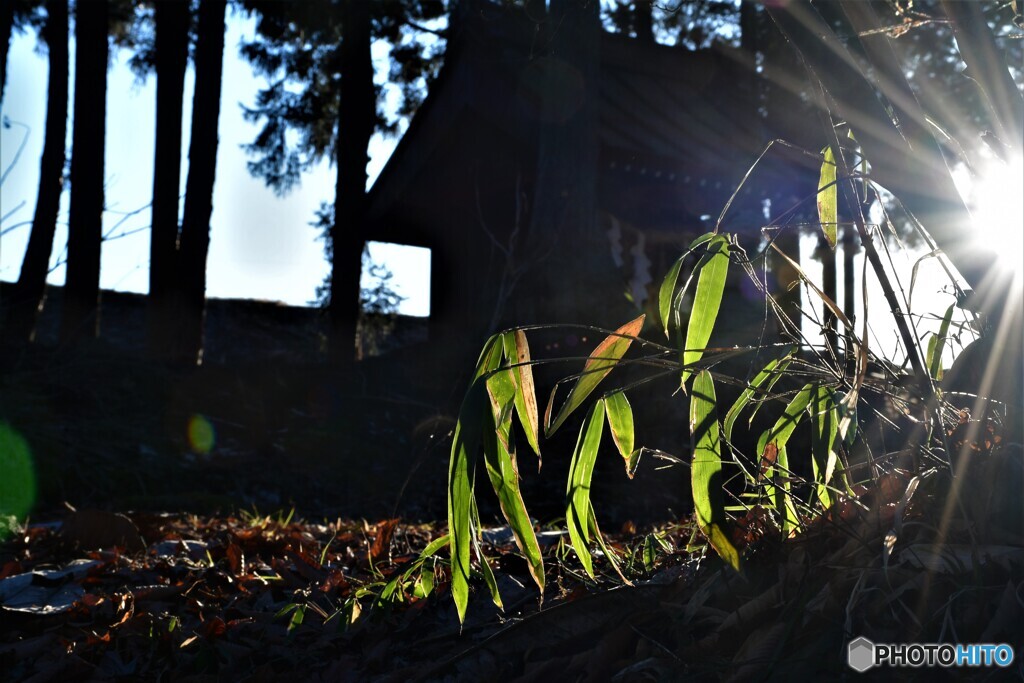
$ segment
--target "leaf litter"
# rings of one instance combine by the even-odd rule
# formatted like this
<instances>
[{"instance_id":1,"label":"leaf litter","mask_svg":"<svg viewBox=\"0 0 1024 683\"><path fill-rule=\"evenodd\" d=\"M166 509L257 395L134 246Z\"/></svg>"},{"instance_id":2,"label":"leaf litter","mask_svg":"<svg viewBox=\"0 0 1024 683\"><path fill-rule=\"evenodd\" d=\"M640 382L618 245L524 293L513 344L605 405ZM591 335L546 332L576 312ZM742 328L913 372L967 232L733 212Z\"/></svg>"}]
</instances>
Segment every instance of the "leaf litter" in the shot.
<instances>
[{"instance_id":1,"label":"leaf litter","mask_svg":"<svg viewBox=\"0 0 1024 683\"><path fill-rule=\"evenodd\" d=\"M1019 523L985 519L953 513L942 538L934 524L952 495L949 475L935 469L919 477L894 469L813 519L801 519L801 531L786 538L762 508L754 507L730 521L731 541L745 559L739 574L697 543L693 520L641 529L628 522L619 533L605 533L606 548L633 586L623 585L604 550L593 552L594 580L587 577L564 532L537 528L546 574L543 604L508 527L481 529L472 557L470 611L461 628L452 602L444 525L406 523L399 519L308 521L288 515L231 514L219 516L126 513L146 546L131 553L115 545L91 549L68 539L61 523L32 524L0 547L0 669L14 680L53 681L111 679L187 681L542 680L555 676L569 680L755 680L831 676L845 673L844 643L861 634L886 642L1008 642L1020 649L1024 566L1024 546ZM504 600L504 612L493 605L479 569L481 553L488 557ZM907 670L911 678L929 673Z\"/></svg>"}]
</instances>

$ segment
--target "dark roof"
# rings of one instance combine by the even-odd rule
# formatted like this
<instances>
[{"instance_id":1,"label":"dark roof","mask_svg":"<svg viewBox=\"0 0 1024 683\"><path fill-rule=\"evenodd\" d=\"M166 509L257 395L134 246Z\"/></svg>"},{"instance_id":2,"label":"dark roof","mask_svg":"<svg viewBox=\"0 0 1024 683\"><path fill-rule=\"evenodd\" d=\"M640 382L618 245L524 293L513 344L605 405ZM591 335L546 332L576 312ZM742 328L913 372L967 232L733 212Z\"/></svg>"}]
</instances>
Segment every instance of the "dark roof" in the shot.
<instances>
[{"instance_id":1,"label":"dark roof","mask_svg":"<svg viewBox=\"0 0 1024 683\"><path fill-rule=\"evenodd\" d=\"M601 169L616 187L625 175L639 188L621 201L652 205L666 217L716 215L767 141L752 99L753 72L738 49L728 47L696 51L638 41L625 36L602 32L599 45L600 60L598 113ZM534 25L494 8L490 14L475 14L463 23L451 42L445 64L428 97L371 190L370 218L380 219L412 189L425 164L466 117L488 121L514 145L534 145L540 120L540 96L534 84L545 58Z\"/></svg>"}]
</instances>

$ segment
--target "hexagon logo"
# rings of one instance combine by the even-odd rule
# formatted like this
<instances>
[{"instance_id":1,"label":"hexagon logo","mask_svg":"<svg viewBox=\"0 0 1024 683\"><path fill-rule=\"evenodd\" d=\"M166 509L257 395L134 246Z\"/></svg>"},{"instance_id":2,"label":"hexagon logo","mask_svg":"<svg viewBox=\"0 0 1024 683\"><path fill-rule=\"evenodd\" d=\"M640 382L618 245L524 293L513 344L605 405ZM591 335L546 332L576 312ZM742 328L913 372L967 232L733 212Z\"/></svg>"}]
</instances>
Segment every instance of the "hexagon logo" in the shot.
<instances>
[{"instance_id":1,"label":"hexagon logo","mask_svg":"<svg viewBox=\"0 0 1024 683\"><path fill-rule=\"evenodd\" d=\"M860 673L864 672L871 668L874 664L874 643L863 637L859 637L848 643L848 663L851 668Z\"/></svg>"}]
</instances>

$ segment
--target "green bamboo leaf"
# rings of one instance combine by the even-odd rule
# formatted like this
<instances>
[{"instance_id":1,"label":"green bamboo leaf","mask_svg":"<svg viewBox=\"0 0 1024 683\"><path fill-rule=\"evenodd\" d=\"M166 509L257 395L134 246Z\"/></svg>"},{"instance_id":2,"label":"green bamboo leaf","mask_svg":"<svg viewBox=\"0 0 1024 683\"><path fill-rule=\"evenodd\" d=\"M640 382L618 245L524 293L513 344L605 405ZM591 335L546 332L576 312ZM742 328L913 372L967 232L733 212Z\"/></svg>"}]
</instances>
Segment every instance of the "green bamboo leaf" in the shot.
<instances>
[{"instance_id":1,"label":"green bamboo leaf","mask_svg":"<svg viewBox=\"0 0 1024 683\"><path fill-rule=\"evenodd\" d=\"M778 367L774 373L770 375L767 383L760 392L764 395L770 395L775 385L784 375L786 370L792 359L786 358ZM763 400L755 402L748 420L748 425L752 425L757 413L763 405ZM794 353L798 347L793 347Z\"/></svg>"},{"instance_id":2,"label":"green bamboo leaf","mask_svg":"<svg viewBox=\"0 0 1024 683\"><path fill-rule=\"evenodd\" d=\"M690 405L690 431L693 444L693 459L691 469L691 484L698 524L703 527L713 522L723 521L725 514L718 425L716 411L716 400L714 384L710 372L703 370L695 376Z\"/></svg>"},{"instance_id":3,"label":"green bamboo leaf","mask_svg":"<svg viewBox=\"0 0 1024 683\"><path fill-rule=\"evenodd\" d=\"M597 400L583 423L572 458L566 493L566 521L572 545L589 577L594 578L591 556L587 546L590 540L590 487L595 462L603 431L605 416L604 400Z\"/></svg>"},{"instance_id":4,"label":"green bamboo leaf","mask_svg":"<svg viewBox=\"0 0 1024 683\"><path fill-rule=\"evenodd\" d=\"M499 500L500 508L513 533L517 545L527 561L532 576L542 594L544 589L544 571L541 551L520 490L514 443L511 437L512 407L514 401L515 387L511 380L511 372L498 372L491 376L487 384L493 410L485 419L483 443L485 468L493 488Z\"/></svg>"},{"instance_id":5,"label":"green bamboo leaf","mask_svg":"<svg viewBox=\"0 0 1024 683\"><path fill-rule=\"evenodd\" d=\"M605 404L608 423L614 443L625 462L625 466L628 474L630 473L630 465L634 448L634 422L632 410L627 398L622 391L617 391L605 397Z\"/></svg>"},{"instance_id":6,"label":"green bamboo leaf","mask_svg":"<svg viewBox=\"0 0 1024 683\"><path fill-rule=\"evenodd\" d=\"M832 393L827 387L820 385L813 390L810 405L812 421L812 467L816 485L817 496L825 509L831 506L832 497L828 487L836 466L837 456L834 449L838 428L838 410L833 400Z\"/></svg>"},{"instance_id":7,"label":"green bamboo leaf","mask_svg":"<svg viewBox=\"0 0 1024 683\"><path fill-rule=\"evenodd\" d=\"M473 533L472 538L480 563L482 575L492 597L492 601L498 608L503 610L503 604L497 582L489 561L481 548L477 535Z\"/></svg>"},{"instance_id":8,"label":"green bamboo leaf","mask_svg":"<svg viewBox=\"0 0 1024 683\"><path fill-rule=\"evenodd\" d=\"M782 520L783 531L789 533L798 523L798 518L795 506L790 495L791 486L789 480L788 452L785 446L778 448L773 443L769 445L768 440L771 430L765 430L761 435L758 442L757 451L762 454L759 466L759 478L765 481L765 495L775 508L778 518Z\"/></svg>"},{"instance_id":9,"label":"green bamboo leaf","mask_svg":"<svg viewBox=\"0 0 1024 683\"><path fill-rule=\"evenodd\" d=\"M669 337L670 316L672 312L674 295L682 265L686 257L697 247L710 241L717 233L709 232L694 239L684 253L677 259L664 278L659 291L659 314L666 336Z\"/></svg>"},{"instance_id":10,"label":"green bamboo leaf","mask_svg":"<svg viewBox=\"0 0 1024 683\"><path fill-rule=\"evenodd\" d=\"M678 258L668 272L664 279L659 291L659 312L664 331L667 337L669 337L669 326L673 295L675 290L682 264L687 254L684 254Z\"/></svg>"},{"instance_id":11,"label":"green bamboo leaf","mask_svg":"<svg viewBox=\"0 0 1024 683\"><path fill-rule=\"evenodd\" d=\"M805 410L810 402L815 388L814 383L807 383L791 400L778 420L770 431L768 439L770 443L774 443L777 448L783 448L802 418Z\"/></svg>"},{"instance_id":12,"label":"green bamboo leaf","mask_svg":"<svg viewBox=\"0 0 1024 683\"><path fill-rule=\"evenodd\" d=\"M641 315L618 329L599 344L591 354L585 364L582 373L566 398L553 422L550 418L554 399L553 391L545 413L545 436L551 437L569 416L587 397L618 363L642 328L646 315Z\"/></svg>"},{"instance_id":13,"label":"green bamboo leaf","mask_svg":"<svg viewBox=\"0 0 1024 683\"><path fill-rule=\"evenodd\" d=\"M420 557L424 559L433 556L440 550L450 544L450 534L445 534L428 544L421 553Z\"/></svg>"},{"instance_id":14,"label":"green bamboo leaf","mask_svg":"<svg viewBox=\"0 0 1024 683\"><path fill-rule=\"evenodd\" d=\"M512 455L516 471L518 471L515 461L515 449L512 440L512 413L514 409L514 399L516 391L516 386L513 371L506 368L497 371L487 376L485 383L490 403L492 419L489 424L490 428L495 429L498 437L504 449Z\"/></svg>"},{"instance_id":15,"label":"green bamboo leaf","mask_svg":"<svg viewBox=\"0 0 1024 683\"><path fill-rule=\"evenodd\" d=\"M702 530L712 547L723 561L730 566L738 573L741 569L741 563L739 553L732 543L728 535L724 530L721 524L716 523L712 523Z\"/></svg>"},{"instance_id":16,"label":"green bamboo leaf","mask_svg":"<svg viewBox=\"0 0 1024 683\"><path fill-rule=\"evenodd\" d=\"M768 393L771 385L783 374L797 347L790 347L783 355L768 362L764 367L753 379L727 412L723 425L723 431L726 442L731 442L734 424L740 413L757 394ZM761 388L769 379L771 382L765 392L760 392Z\"/></svg>"},{"instance_id":17,"label":"green bamboo leaf","mask_svg":"<svg viewBox=\"0 0 1024 683\"><path fill-rule=\"evenodd\" d=\"M616 552L606 544L599 526L597 520L593 507L592 502L588 501L589 507L588 521L591 531L601 550L611 566L624 584L632 586L632 582L623 574L619 565L618 557Z\"/></svg>"},{"instance_id":18,"label":"green bamboo leaf","mask_svg":"<svg viewBox=\"0 0 1024 683\"><path fill-rule=\"evenodd\" d=\"M473 485L474 460L480 445L483 424L489 415L485 376L499 367L501 359L501 346L496 335L486 342L477 365L473 380L461 406L455 429L449 464L447 513L450 541L451 565L451 589L460 622L464 620L468 602L470 567L471 510L474 506Z\"/></svg>"},{"instance_id":19,"label":"green bamboo leaf","mask_svg":"<svg viewBox=\"0 0 1024 683\"><path fill-rule=\"evenodd\" d=\"M502 356L503 346L501 342L501 336L496 334L489 337L484 346L478 359L473 378L474 381L497 369L500 365Z\"/></svg>"},{"instance_id":20,"label":"green bamboo leaf","mask_svg":"<svg viewBox=\"0 0 1024 683\"><path fill-rule=\"evenodd\" d=\"M703 370L695 376L690 406L690 429L693 446L693 458L691 468L691 486L698 526L720 557L738 571L739 567L739 555L722 529L726 516L722 475L722 467L719 425L717 417L715 389L713 379L709 371Z\"/></svg>"},{"instance_id":21,"label":"green bamboo leaf","mask_svg":"<svg viewBox=\"0 0 1024 683\"><path fill-rule=\"evenodd\" d=\"M955 305L950 305L947 309L942 319L938 333L930 340L926 359L930 375L936 380L941 380L943 375L942 358Z\"/></svg>"},{"instance_id":22,"label":"green bamboo leaf","mask_svg":"<svg viewBox=\"0 0 1024 683\"><path fill-rule=\"evenodd\" d=\"M729 262L729 245L727 236L719 235L709 240L707 252L700 267L692 311L687 326L687 332L682 354L682 363L684 367L681 373L681 384L685 385L693 371L687 367L700 360L709 340L717 318L724 292Z\"/></svg>"},{"instance_id":23,"label":"green bamboo leaf","mask_svg":"<svg viewBox=\"0 0 1024 683\"><path fill-rule=\"evenodd\" d=\"M530 447L538 457L538 472L541 464L541 453L539 445L539 425L535 386L533 376L530 351L525 332L521 330L505 332L503 337L504 353L513 365L517 365L513 370L516 386L515 407Z\"/></svg>"},{"instance_id":24,"label":"green bamboo leaf","mask_svg":"<svg viewBox=\"0 0 1024 683\"><path fill-rule=\"evenodd\" d=\"M643 452L644 448L638 448L633 450L625 462L626 473L629 479L633 479L641 456Z\"/></svg>"},{"instance_id":25,"label":"green bamboo leaf","mask_svg":"<svg viewBox=\"0 0 1024 683\"><path fill-rule=\"evenodd\" d=\"M831 249L835 250L837 242L837 194L835 157L831 147L826 147L822 152L824 160L821 166L818 188L817 201L819 220L822 229Z\"/></svg>"},{"instance_id":26,"label":"green bamboo leaf","mask_svg":"<svg viewBox=\"0 0 1024 683\"><path fill-rule=\"evenodd\" d=\"M423 599L429 597L434 588L434 572L432 567L422 567L420 571L419 577L414 585L413 594L416 598Z\"/></svg>"},{"instance_id":27,"label":"green bamboo leaf","mask_svg":"<svg viewBox=\"0 0 1024 683\"><path fill-rule=\"evenodd\" d=\"M842 392L837 392L832 399L837 406L839 418L838 433L847 448L852 447L856 440L858 428L858 423L857 406L855 402L851 407L846 399L846 394Z\"/></svg>"},{"instance_id":28,"label":"green bamboo leaf","mask_svg":"<svg viewBox=\"0 0 1024 683\"><path fill-rule=\"evenodd\" d=\"M798 525L798 517L790 493L788 454L785 445L802 418L812 396L814 385L810 383L802 388L787 406L772 428L762 434L758 444L758 452L761 460L760 471L768 481L774 482L774 474L776 470L780 472L783 479L781 487L770 484L765 488L768 496L773 499L777 511L783 521L783 532L788 532Z\"/></svg>"},{"instance_id":29,"label":"green bamboo leaf","mask_svg":"<svg viewBox=\"0 0 1024 683\"><path fill-rule=\"evenodd\" d=\"M479 445L481 434L481 424L487 413L487 399L482 383L475 381L463 402L455 430L451 454L448 481L448 522L451 539L451 550L452 594L456 605L460 623L464 620L468 597L468 581L470 573L470 509L472 497L472 461Z\"/></svg>"},{"instance_id":30,"label":"green bamboo leaf","mask_svg":"<svg viewBox=\"0 0 1024 683\"><path fill-rule=\"evenodd\" d=\"M654 568L657 558L657 546L653 534L648 534L645 538L643 552L643 563L645 571L649 572Z\"/></svg>"}]
</instances>

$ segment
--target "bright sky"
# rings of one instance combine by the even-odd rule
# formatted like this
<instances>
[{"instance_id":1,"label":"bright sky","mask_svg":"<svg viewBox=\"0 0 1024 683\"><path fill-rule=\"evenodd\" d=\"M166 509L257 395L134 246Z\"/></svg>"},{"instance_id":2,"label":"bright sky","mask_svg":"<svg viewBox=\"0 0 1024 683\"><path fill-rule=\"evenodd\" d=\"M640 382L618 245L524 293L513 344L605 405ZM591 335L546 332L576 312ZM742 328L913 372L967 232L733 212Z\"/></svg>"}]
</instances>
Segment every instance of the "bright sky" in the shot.
<instances>
[{"instance_id":1,"label":"bright sky","mask_svg":"<svg viewBox=\"0 0 1024 683\"><path fill-rule=\"evenodd\" d=\"M315 292L328 270L316 229L309 226L321 201L333 201L335 174L325 162L304 176L300 187L281 199L246 172L246 156L240 146L253 140L259 126L243 121L240 104L252 104L258 89L265 84L238 55L239 42L254 35L255 22L237 14L228 16L217 169L208 264L208 296L275 300L301 306L315 300ZM148 291L149 229L153 171L155 104L155 77L140 83L127 67L129 52L114 53L108 77L105 234L125 236L103 242L101 284L102 288L138 292ZM37 193L44 127L48 70L45 54L38 53L35 32L26 32L13 38L8 60L8 83L0 114L13 125L0 131L0 167L4 173L14 164L0 189L0 280L16 281L28 239ZM429 314L429 258L420 250L395 249L371 243L371 260L382 262L395 274L390 285L404 298L399 311L410 316ZM398 141L375 135L371 143L368 170L372 184ZM191 65L186 75L182 164L182 189L186 180L193 78ZM63 261L69 193L64 191L51 266ZM383 81L388 71L388 44L379 41L373 48L378 81ZM52 271L49 282L62 285L66 274L63 264ZM73 102L74 48L71 44L72 98Z\"/></svg>"}]
</instances>

